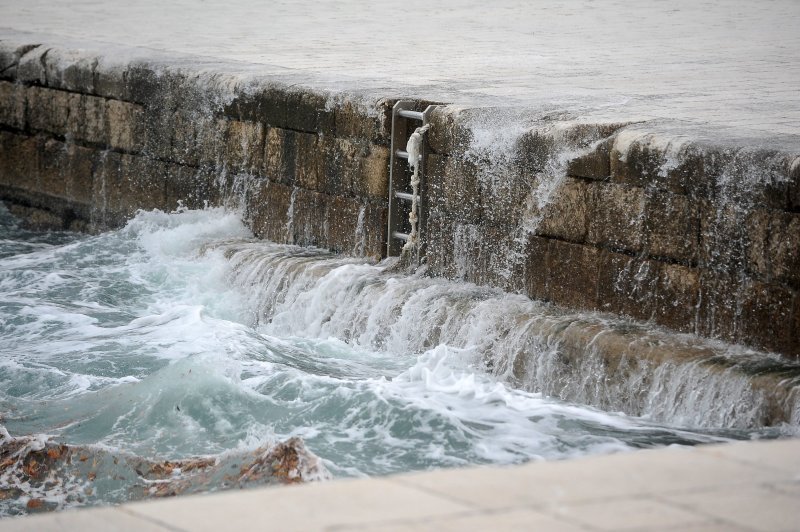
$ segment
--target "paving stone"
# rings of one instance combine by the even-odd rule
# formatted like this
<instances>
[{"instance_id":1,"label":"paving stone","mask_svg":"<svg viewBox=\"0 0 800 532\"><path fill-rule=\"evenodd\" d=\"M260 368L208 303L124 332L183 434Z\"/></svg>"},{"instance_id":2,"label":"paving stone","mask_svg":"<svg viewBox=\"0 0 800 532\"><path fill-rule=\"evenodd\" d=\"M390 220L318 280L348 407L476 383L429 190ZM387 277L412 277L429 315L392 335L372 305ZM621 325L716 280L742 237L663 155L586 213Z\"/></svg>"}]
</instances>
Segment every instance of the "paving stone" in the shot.
<instances>
[{"instance_id":1,"label":"paving stone","mask_svg":"<svg viewBox=\"0 0 800 532\"><path fill-rule=\"evenodd\" d=\"M127 511L115 508L95 508L90 511L80 509L64 511L22 518L4 519L0 527L4 532L60 532L66 530L105 531L112 532L166 532L174 529L145 518L132 515Z\"/></svg>"},{"instance_id":2,"label":"paving stone","mask_svg":"<svg viewBox=\"0 0 800 532\"><path fill-rule=\"evenodd\" d=\"M687 509L753 530L764 531L787 531L795 529L800 521L800 511L795 497L776 492L758 485L747 485L735 490L711 490L703 492L682 493L659 495L660 499Z\"/></svg>"},{"instance_id":3,"label":"paving stone","mask_svg":"<svg viewBox=\"0 0 800 532\"><path fill-rule=\"evenodd\" d=\"M698 513L687 510L655 500L632 498L616 504L605 501L601 502L580 504L567 504L557 510L556 515L595 530L619 531L628 530L655 530L682 529L687 526L707 524L708 518Z\"/></svg>"},{"instance_id":4,"label":"paving stone","mask_svg":"<svg viewBox=\"0 0 800 532\"><path fill-rule=\"evenodd\" d=\"M435 518L423 520L404 519L399 521L376 524L372 523L367 526L344 527L336 530L378 530L382 532L400 531L425 531L460 532L466 530L489 530L520 531L543 530L561 532L574 532L586 530L585 528L531 509L513 509L487 513L477 513L459 514L442 518Z\"/></svg>"},{"instance_id":5,"label":"paving stone","mask_svg":"<svg viewBox=\"0 0 800 532\"><path fill-rule=\"evenodd\" d=\"M178 498L168 501L158 501L133 505L127 508L133 515L155 519L169 526L198 531L217 531L221 528L245 529L251 527L255 519L261 519L264 525L270 524L285 530L316 530L340 526L379 523L404 518L411 514L423 518L455 514L469 510L467 506L453 502L447 498L433 495L382 478L368 480L341 480L334 483L323 483L304 486L302 490L291 487L266 490L243 490L218 494L214 497L226 511L209 513L207 497L199 496ZM352 504L357 501L358 511L354 513ZM315 501L308 505L308 496Z\"/></svg>"}]
</instances>

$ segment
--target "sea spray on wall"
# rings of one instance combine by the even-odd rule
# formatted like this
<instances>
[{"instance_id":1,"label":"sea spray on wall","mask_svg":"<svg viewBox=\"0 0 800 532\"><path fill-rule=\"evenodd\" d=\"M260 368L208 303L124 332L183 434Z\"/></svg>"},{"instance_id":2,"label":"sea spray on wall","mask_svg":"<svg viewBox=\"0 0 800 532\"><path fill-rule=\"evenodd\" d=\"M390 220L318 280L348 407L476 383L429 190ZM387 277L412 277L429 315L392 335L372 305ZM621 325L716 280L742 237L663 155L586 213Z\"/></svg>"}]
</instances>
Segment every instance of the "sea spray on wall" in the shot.
<instances>
[{"instance_id":1,"label":"sea spray on wall","mask_svg":"<svg viewBox=\"0 0 800 532\"><path fill-rule=\"evenodd\" d=\"M436 244L429 251L433 273L516 291L522 290L525 285L525 263L530 252L529 237L538 233L541 224L550 213L549 208L561 193L570 161L592 152L618 128L618 124L590 125L546 117L539 113L502 109L453 109L448 120L454 121L458 139L443 168L431 180L431 216L434 220L429 229L429 239Z\"/></svg>"},{"instance_id":2,"label":"sea spray on wall","mask_svg":"<svg viewBox=\"0 0 800 532\"><path fill-rule=\"evenodd\" d=\"M797 156L796 139L778 137L769 149L759 147L750 140L722 131L683 127L678 132L668 124L649 124L645 127L630 126L616 134L611 147L611 167L614 180L633 191L640 191L641 207L630 209L627 216L641 238L614 243L627 253L634 254L653 265L655 274L642 276L642 282L622 279L615 286L617 293L640 291L650 301L657 290L659 261L681 264L687 280L697 293L688 303L680 329L698 334L763 345L782 352L792 352L791 300L799 284L800 251L797 238L800 220L791 209L792 165ZM648 319L653 315L645 309L634 317ZM763 314L763 309L771 309L768 318Z\"/></svg>"}]
</instances>

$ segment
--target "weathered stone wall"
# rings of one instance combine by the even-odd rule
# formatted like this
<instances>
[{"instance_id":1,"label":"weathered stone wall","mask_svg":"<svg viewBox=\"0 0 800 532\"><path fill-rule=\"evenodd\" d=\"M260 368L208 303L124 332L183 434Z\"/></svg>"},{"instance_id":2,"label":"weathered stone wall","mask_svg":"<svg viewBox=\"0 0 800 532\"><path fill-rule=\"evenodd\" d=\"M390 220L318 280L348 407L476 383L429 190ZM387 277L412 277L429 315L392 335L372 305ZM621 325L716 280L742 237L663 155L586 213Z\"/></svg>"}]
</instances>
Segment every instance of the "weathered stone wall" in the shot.
<instances>
[{"instance_id":1,"label":"weathered stone wall","mask_svg":"<svg viewBox=\"0 0 800 532\"><path fill-rule=\"evenodd\" d=\"M519 137L500 160L474 149L467 115L445 106L434 114L428 181L427 265L429 273L517 291L567 307L625 315L680 330L800 357L800 160L797 149L752 149L745 139L727 143L676 140L625 124L572 125L546 120ZM275 241L318 246L361 256L379 257L384 255L391 99L362 104L267 81L252 81L175 64L135 62L108 67L94 58L34 45L10 48L0 43L0 198L33 223L90 231L119 226L139 208L173 210L180 203L188 207L239 202L255 235Z\"/></svg>"},{"instance_id":2,"label":"weathered stone wall","mask_svg":"<svg viewBox=\"0 0 800 532\"><path fill-rule=\"evenodd\" d=\"M466 117L455 110L439 109L434 117L428 186L431 209L427 231L429 267L434 274L502 287L569 307L626 315L681 331L732 341L796 356L800 355L800 152L797 143L787 149L754 148L741 139L716 142L665 133L616 124L601 126L576 125L561 135L587 148L560 166L552 134L534 130L521 136L501 164L475 156ZM541 182L550 179L553 191L542 204L530 205L543 196Z\"/></svg>"},{"instance_id":3,"label":"weathered stone wall","mask_svg":"<svg viewBox=\"0 0 800 532\"><path fill-rule=\"evenodd\" d=\"M389 158L386 116L393 102L378 102L371 107L348 102L330 102L324 95L270 83L236 85L236 81L173 66L136 63L104 69L96 59L59 53L42 46L29 46L0 50L0 197L19 211L38 212L37 220L55 222L68 229L99 230L120 225L138 209L174 210L180 204L190 207L243 201L247 219L256 235L276 241L325 247L337 251L380 258L383 247Z\"/></svg>"}]
</instances>

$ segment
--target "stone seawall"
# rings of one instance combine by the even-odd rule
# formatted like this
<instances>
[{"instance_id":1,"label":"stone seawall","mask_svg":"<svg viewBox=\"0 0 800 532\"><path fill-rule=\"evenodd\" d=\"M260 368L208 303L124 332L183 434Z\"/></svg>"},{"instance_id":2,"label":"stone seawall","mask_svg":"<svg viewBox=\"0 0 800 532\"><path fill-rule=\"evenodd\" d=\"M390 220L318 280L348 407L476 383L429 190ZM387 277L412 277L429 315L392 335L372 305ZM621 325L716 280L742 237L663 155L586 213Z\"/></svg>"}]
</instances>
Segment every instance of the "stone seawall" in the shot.
<instances>
[{"instance_id":1,"label":"stone seawall","mask_svg":"<svg viewBox=\"0 0 800 532\"><path fill-rule=\"evenodd\" d=\"M568 307L623 315L675 329L800 357L800 150L795 139L778 139L775 146L761 147L749 139L675 132L660 124L582 124L559 117L534 120L499 148L481 140L479 115L489 111L444 106L433 115L427 176L428 224L425 233L428 273L521 292ZM34 44L22 46L0 43L0 197L30 223L89 231L119 226L138 208L172 210L180 204L191 208L237 201L245 207L245 218L258 237L376 258L385 254L390 115L394 99L342 97L269 80L226 75L222 71L166 61L107 65L94 56Z\"/></svg>"},{"instance_id":2,"label":"stone seawall","mask_svg":"<svg viewBox=\"0 0 800 532\"><path fill-rule=\"evenodd\" d=\"M393 102L377 102L371 107L355 101L333 102L325 95L270 82L241 84L237 77L199 71L177 65L136 63L102 69L96 58L67 54L41 45L0 49L0 185L3 200L34 223L95 232L120 225L138 209L174 210L179 204L192 208L244 200L248 221L258 236L280 242L319 246L341 252L381 257L386 221L387 172L389 156L387 115Z\"/></svg>"},{"instance_id":3,"label":"stone seawall","mask_svg":"<svg viewBox=\"0 0 800 532\"><path fill-rule=\"evenodd\" d=\"M429 185L428 262L433 274L501 287L571 308L609 312L646 320L680 331L737 342L790 355L800 356L800 141L797 137L777 138L772 146L724 131L708 132L655 123L627 124L541 123L519 133L500 150L487 147L479 129L488 111L440 108L433 117Z\"/></svg>"}]
</instances>

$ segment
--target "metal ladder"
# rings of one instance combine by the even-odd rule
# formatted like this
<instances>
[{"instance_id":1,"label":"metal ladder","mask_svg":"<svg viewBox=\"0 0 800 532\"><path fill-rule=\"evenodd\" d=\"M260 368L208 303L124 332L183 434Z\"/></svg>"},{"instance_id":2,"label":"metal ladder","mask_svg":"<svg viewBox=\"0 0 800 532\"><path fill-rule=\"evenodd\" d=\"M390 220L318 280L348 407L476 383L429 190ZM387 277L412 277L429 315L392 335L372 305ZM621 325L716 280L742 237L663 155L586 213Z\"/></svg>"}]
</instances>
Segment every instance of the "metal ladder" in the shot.
<instances>
[{"instance_id":1,"label":"metal ladder","mask_svg":"<svg viewBox=\"0 0 800 532\"><path fill-rule=\"evenodd\" d=\"M400 100L393 107L392 119L388 210L387 256L398 256L410 236L404 229L414 197L410 188L409 168L407 163L409 155L405 150L409 135L410 121L418 122L420 127L429 124L430 114L437 107L431 104L422 112L414 111L417 102L409 100ZM420 183L417 196L418 212L417 230L419 235L420 249L418 249L418 257L424 256L424 241L425 215L427 211L425 169L427 150L427 142L423 142L419 164L419 173Z\"/></svg>"}]
</instances>

